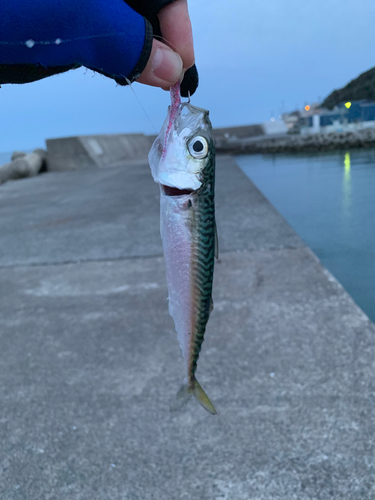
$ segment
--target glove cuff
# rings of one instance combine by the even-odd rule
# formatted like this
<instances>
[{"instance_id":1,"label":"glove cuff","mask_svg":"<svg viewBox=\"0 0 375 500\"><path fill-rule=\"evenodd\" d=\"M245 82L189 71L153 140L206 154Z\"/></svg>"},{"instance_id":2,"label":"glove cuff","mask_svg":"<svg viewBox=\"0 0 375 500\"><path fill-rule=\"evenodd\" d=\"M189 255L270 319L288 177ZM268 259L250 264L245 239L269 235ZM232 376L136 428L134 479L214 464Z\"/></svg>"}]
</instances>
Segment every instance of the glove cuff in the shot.
<instances>
[{"instance_id":1,"label":"glove cuff","mask_svg":"<svg viewBox=\"0 0 375 500\"><path fill-rule=\"evenodd\" d=\"M144 17L145 25L145 34L144 43L141 55L136 65L128 76L127 78L131 83L138 78L145 68L150 57L151 52L152 48L153 38L153 29L151 23ZM116 82L124 86L127 82L120 81L116 79Z\"/></svg>"}]
</instances>

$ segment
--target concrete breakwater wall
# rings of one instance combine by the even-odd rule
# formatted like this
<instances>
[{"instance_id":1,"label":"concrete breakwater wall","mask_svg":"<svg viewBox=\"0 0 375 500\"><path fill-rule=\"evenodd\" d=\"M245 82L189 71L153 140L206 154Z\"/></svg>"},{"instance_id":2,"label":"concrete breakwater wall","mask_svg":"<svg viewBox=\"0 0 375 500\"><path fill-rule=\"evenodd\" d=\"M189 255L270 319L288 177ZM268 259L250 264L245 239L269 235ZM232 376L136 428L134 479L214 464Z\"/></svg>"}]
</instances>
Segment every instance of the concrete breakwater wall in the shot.
<instances>
[{"instance_id":1,"label":"concrete breakwater wall","mask_svg":"<svg viewBox=\"0 0 375 500\"><path fill-rule=\"evenodd\" d=\"M88 169L105 168L112 167L127 161L134 161L147 159L147 156L153 142L155 136L147 136L140 134L111 134L80 136L67 137L50 139L46 140L48 155L48 167L49 171L64 171Z\"/></svg>"},{"instance_id":2,"label":"concrete breakwater wall","mask_svg":"<svg viewBox=\"0 0 375 500\"><path fill-rule=\"evenodd\" d=\"M226 141L221 140L217 145L217 152L235 154L270 153L293 152L306 152L325 151L341 149L375 147L375 129L370 128L355 132L336 132L328 134L296 135L290 135L286 134L277 136L264 136Z\"/></svg>"}]
</instances>

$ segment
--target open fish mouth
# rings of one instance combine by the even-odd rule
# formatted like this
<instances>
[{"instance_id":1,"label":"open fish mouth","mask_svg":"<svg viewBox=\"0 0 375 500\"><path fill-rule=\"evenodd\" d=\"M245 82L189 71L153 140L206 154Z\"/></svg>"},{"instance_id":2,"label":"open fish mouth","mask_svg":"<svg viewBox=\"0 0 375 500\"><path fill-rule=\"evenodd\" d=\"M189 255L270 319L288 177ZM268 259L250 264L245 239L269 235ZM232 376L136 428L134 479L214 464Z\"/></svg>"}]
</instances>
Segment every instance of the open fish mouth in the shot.
<instances>
[{"instance_id":1,"label":"open fish mouth","mask_svg":"<svg viewBox=\"0 0 375 500\"><path fill-rule=\"evenodd\" d=\"M161 186L163 193L167 196L177 196L188 195L194 192L194 190L190 189L182 189L182 190L175 187L173 187L161 184Z\"/></svg>"}]
</instances>

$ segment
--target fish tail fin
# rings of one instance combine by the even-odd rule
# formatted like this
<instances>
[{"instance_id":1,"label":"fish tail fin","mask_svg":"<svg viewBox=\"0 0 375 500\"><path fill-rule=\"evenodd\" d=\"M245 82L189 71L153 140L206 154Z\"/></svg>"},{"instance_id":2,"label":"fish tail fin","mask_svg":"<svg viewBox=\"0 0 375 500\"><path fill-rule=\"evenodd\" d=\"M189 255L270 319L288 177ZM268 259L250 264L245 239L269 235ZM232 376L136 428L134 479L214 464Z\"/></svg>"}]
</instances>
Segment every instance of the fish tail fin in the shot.
<instances>
[{"instance_id":1,"label":"fish tail fin","mask_svg":"<svg viewBox=\"0 0 375 500\"><path fill-rule=\"evenodd\" d=\"M185 379L179 390L176 395L175 401L173 403L170 407L171 411L177 411L181 409L189 400L191 398L192 392L189 388L187 381L187 379Z\"/></svg>"},{"instance_id":2,"label":"fish tail fin","mask_svg":"<svg viewBox=\"0 0 375 500\"><path fill-rule=\"evenodd\" d=\"M217 413L213 405L205 392L199 383L196 379L193 380L192 389L190 389L190 390L196 399L203 408L207 411L213 415L216 415Z\"/></svg>"},{"instance_id":3,"label":"fish tail fin","mask_svg":"<svg viewBox=\"0 0 375 500\"><path fill-rule=\"evenodd\" d=\"M183 383L177 393L176 398L174 402L171 406L171 411L178 411L188 402L192 395L193 395L202 407L207 411L213 415L217 413L213 405L201 386L198 381L194 377L194 380L189 384L187 379L184 379Z\"/></svg>"}]
</instances>

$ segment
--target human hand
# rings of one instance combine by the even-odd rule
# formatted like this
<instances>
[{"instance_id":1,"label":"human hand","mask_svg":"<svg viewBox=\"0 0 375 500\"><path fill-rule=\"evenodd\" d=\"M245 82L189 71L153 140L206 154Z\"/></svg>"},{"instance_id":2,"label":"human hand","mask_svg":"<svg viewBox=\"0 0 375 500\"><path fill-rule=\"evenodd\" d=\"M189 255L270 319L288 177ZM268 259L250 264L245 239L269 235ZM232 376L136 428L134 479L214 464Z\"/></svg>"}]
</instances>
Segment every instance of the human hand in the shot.
<instances>
[{"instance_id":1,"label":"human hand","mask_svg":"<svg viewBox=\"0 0 375 500\"><path fill-rule=\"evenodd\" d=\"M182 77L183 69L188 68L194 61L191 27L185 0L130 0L126 3L122 0L53 0L43 0L0 0L0 83L26 83L82 66L99 72L123 85L136 79L142 83L167 89ZM184 80L185 94L194 92L198 82L196 70L192 69L187 73L193 76ZM162 35L174 50L160 41L153 38L153 34Z\"/></svg>"},{"instance_id":2,"label":"human hand","mask_svg":"<svg viewBox=\"0 0 375 500\"><path fill-rule=\"evenodd\" d=\"M187 0L177 0L161 9L157 15L158 26L152 17L154 32L156 36L160 35L164 42L154 39L150 58L144 70L137 81L148 85L158 86L167 90L175 83L184 76L185 72L194 65L195 60L191 22L188 11ZM137 11L137 0L129 0L129 4ZM186 77L190 79L193 77L191 70ZM147 17L147 13L142 8L140 12ZM189 89L191 94L196 90L194 89ZM165 45L169 45L170 49Z\"/></svg>"}]
</instances>

